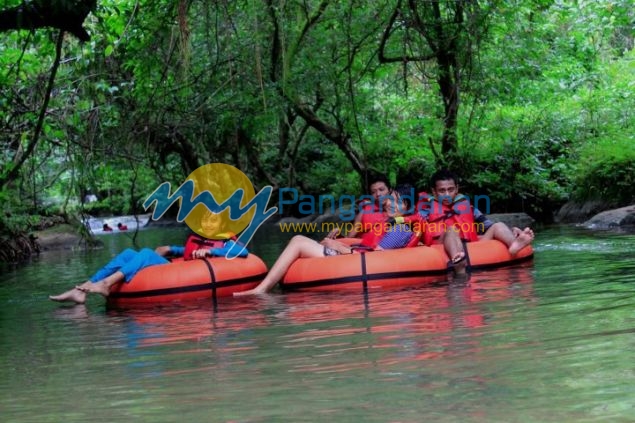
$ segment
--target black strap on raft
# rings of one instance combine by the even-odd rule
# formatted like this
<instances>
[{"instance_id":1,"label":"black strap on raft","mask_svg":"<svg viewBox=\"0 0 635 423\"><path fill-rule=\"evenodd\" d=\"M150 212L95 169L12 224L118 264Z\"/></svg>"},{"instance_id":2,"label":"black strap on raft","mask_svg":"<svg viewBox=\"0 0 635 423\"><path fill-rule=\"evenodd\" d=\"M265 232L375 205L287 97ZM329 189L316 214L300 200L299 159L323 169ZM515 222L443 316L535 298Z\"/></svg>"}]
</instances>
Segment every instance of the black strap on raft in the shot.
<instances>
[{"instance_id":1,"label":"black strap on raft","mask_svg":"<svg viewBox=\"0 0 635 423\"><path fill-rule=\"evenodd\" d=\"M350 246L352 252L364 252L373 251L375 250L371 247L366 246L359 244L355 244Z\"/></svg>"},{"instance_id":2,"label":"black strap on raft","mask_svg":"<svg viewBox=\"0 0 635 423\"><path fill-rule=\"evenodd\" d=\"M215 276L215 273L211 264L206 258L200 258L206 265L210 274L210 278L212 293L212 297L214 308L215 312L216 311L217 305L217 284Z\"/></svg>"},{"instance_id":3,"label":"black strap on raft","mask_svg":"<svg viewBox=\"0 0 635 423\"><path fill-rule=\"evenodd\" d=\"M364 292L367 292L368 286L368 278L366 266L366 256L365 251L361 250L360 252L361 260L361 271L362 281Z\"/></svg>"}]
</instances>

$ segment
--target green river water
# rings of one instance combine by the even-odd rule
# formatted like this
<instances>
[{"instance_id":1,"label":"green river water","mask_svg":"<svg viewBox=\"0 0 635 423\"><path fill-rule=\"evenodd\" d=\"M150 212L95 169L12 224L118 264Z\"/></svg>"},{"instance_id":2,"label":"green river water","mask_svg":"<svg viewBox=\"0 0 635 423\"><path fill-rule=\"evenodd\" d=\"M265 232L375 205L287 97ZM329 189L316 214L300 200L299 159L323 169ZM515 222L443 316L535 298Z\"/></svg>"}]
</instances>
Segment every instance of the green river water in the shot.
<instances>
[{"instance_id":1,"label":"green river water","mask_svg":"<svg viewBox=\"0 0 635 423\"><path fill-rule=\"evenodd\" d=\"M128 234L103 235L103 250L46 252L26 265L2 268L0 291L0 421L7 422L543 422L635 422L635 235L595 232L560 225L537 231L534 261L520 266L474 273L468 285L443 283L406 290L372 292L366 297L359 292L329 294L275 292L262 298L221 298L216 308L206 303L127 310L108 310L102 298L91 297L85 306L68 307L51 302L46 297L80 282L123 248L132 245ZM259 232L250 249L271 265L288 239L270 228ZM143 230L138 238L142 247L181 242L184 230L172 228Z\"/></svg>"}]
</instances>

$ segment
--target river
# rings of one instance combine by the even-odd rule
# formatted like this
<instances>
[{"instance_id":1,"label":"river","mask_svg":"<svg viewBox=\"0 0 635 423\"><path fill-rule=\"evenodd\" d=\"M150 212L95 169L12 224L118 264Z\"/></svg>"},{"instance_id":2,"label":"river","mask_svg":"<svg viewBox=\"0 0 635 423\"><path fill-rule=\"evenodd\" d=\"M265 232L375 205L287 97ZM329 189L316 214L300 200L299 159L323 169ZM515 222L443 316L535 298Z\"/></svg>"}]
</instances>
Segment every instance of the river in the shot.
<instances>
[{"instance_id":1,"label":"river","mask_svg":"<svg viewBox=\"0 0 635 423\"><path fill-rule=\"evenodd\" d=\"M47 297L79 282L133 240L128 233L103 236L104 248L93 251L50 251L22 266L3 266L0 287L0 413L3 422L281 422L635 422L635 235L594 232L567 226L553 226L537 231L534 260L525 265L474 273L468 284L441 284L392 291L372 292L366 297L358 292L332 294L275 292L261 298L221 298L217 307L205 303L126 310L108 310L102 298L91 297L86 305L69 307L50 302ZM250 248L271 266L287 238L270 229L259 232ZM144 246L179 242L185 233L181 228L140 231L138 242Z\"/></svg>"}]
</instances>

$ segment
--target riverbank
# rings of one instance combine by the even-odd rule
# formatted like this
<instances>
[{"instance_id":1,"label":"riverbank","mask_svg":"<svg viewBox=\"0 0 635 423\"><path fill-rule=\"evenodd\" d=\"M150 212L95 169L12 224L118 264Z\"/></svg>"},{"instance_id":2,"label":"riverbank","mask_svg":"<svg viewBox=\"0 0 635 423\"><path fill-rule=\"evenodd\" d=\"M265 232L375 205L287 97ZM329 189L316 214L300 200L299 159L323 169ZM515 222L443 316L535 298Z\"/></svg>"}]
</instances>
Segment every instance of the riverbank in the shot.
<instances>
[{"instance_id":1,"label":"riverbank","mask_svg":"<svg viewBox=\"0 0 635 423\"><path fill-rule=\"evenodd\" d=\"M69 249L69 250L78 249L93 248L100 245L100 241L94 237L87 233L83 235L79 227L66 223L62 223L33 233L41 251Z\"/></svg>"}]
</instances>

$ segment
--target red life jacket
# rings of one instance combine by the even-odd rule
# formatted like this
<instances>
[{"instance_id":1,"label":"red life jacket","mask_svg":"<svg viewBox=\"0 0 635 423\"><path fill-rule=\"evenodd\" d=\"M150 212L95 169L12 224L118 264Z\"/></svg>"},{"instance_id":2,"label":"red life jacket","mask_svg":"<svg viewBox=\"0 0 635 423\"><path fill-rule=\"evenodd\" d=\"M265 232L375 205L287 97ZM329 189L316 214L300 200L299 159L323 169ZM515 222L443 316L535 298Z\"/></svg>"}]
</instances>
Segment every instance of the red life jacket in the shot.
<instances>
[{"instance_id":1,"label":"red life jacket","mask_svg":"<svg viewBox=\"0 0 635 423\"><path fill-rule=\"evenodd\" d=\"M183 257L186 260L191 260L193 259L192 255L195 250L202 249L222 248L224 245L226 240L214 240L205 238L197 234L191 234L187 239L185 245L185 249ZM228 234L228 239L234 239L235 241L235 236Z\"/></svg>"},{"instance_id":2,"label":"red life jacket","mask_svg":"<svg viewBox=\"0 0 635 423\"><path fill-rule=\"evenodd\" d=\"M406 248L416 247L421 239L425 231L427 223L420 213L416 209L414 214L402 217L404 218L404 223L410 226L410 228L414 235L409 243Z\"/></svg>"},{"instance_id":3,"label":"red life jacket","mask_svg":"<svg viewBox=\"0 0 635 423\"><path fill-rule=\"evenodd\" d=\"M378 225L371 230L362 234L361 239L360 245L374 249L378 245L385 233L385 229L381 229L384 225Z\"/></svg>"},{"instance_id":4,"label":"red life jacket","mask_svg":"<svg viewBox=\"0 0 635 423\"><path fill-rule=\"evenodd\" d=\"M381 231L380 225L381 227L386 220L386 216L381 213L376 203L368 203L362 207L361 213L361 220L360 222L361 226L357 232L363 236L365 234Z\"/></svg>"},{"instance_id":5,"label":"red life jacket","mask_svg":"<svg viewBox=\"0 0 635 423\"><path fill-rule=\"evenodd\" d=\"M459 194L452 204L447 205L440 203L435 199L430 202L430 209L424 234L424 241L427 246L432 245L436 239L440 237L444 232L449 230L458 229L459 235L462 240L469 242L478 241L478 236L474 222L473 210L467 198Z\"/></svg>"},{"instance_id":6,"label":"red life jacket","mask_svg":"<svg viewBox=\"0 0 635 423\"><path fill-rule=\"evenodd\" d=\"M435 198L430 195L424 191L425 192L422 192L418 193L418 197L415 210L415 213L422 212L420 211L427 212L430 208L430 204L434 199Z\"/></svg>"}]
</instances>

